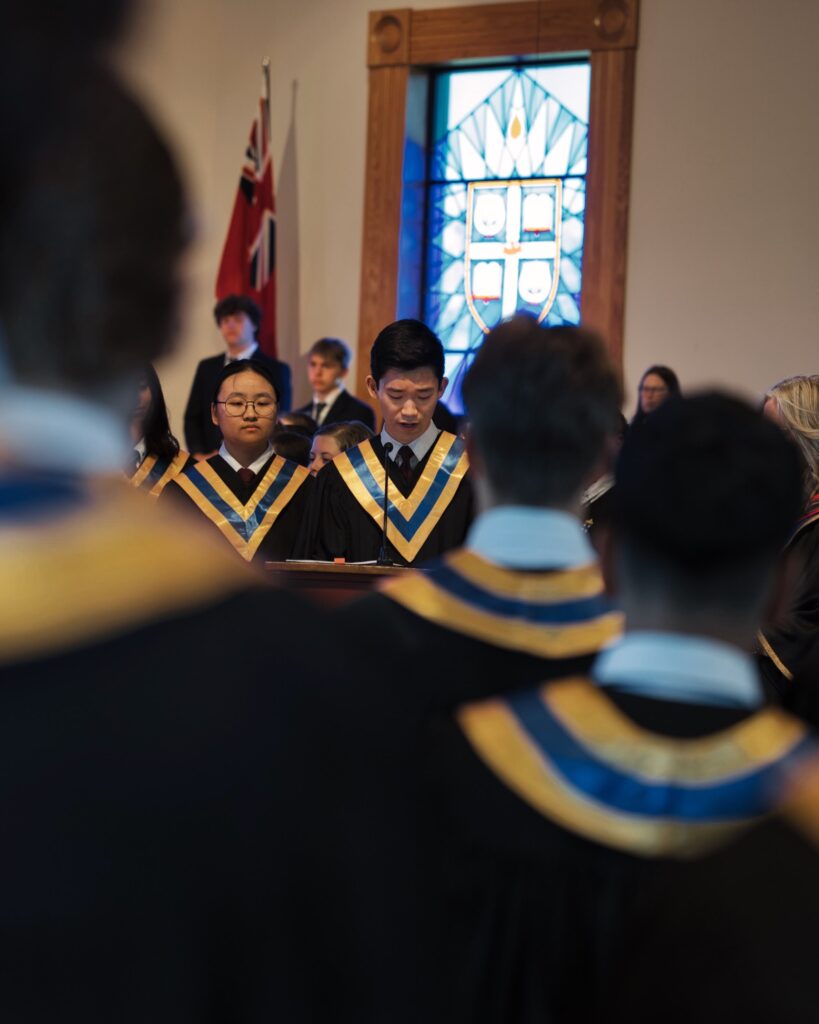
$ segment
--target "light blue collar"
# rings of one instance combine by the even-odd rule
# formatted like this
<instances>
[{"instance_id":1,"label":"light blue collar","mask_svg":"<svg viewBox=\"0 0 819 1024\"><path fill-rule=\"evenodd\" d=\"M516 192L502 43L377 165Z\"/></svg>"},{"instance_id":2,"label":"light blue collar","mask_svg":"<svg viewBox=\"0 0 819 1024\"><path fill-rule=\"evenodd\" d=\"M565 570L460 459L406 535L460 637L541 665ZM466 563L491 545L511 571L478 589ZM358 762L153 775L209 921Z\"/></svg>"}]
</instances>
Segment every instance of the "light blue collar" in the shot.
<instances>
[{"instance_id":1,"label":"light blue collar","mask_svg":"<svg viewBox=\"0 0 819 1024\"><path fill-rule=\"evenodd\" d=\"M122 470L133 447L123 420L109 409L77 396L63 392L13 386L0 392L0 444L5 460L34 469L66 472L83 475L115 473Z\"/></svg>"},{"instance_id":2,"label":"light blue collar","mask_svg":"<svg viewBox=\"0 0 819 1024\"><path fill-rule=\"evenodd\" d=\"M623 692L657 699L726 707L755 708L761 705L763 697L759 677L750 656L732 645L706 637L659 632L635 631L626 634L623 639L600 654L593 667L592 676L602 687L612 686Z\"/></svg>"},{"instance_id":3,"label":"light blue collar","mask_svg":"<svg viewBox=\"0 0 819 1024\"><path fill-rule=\"evenodd\" d=\"M470 528L466 539L465 546L487 560L509 568L532 569L560 569L573 568L595 562L596 556L579 521L568 513L553 509L511 505L495 507L478 516Z\"/></svg>"},{"instance_id":4,"label":"light blue collar","mask_svg":"<svg viewBox=\"0 0 819 1024\"><path fill-rule=\"evenodd\" d=\"M439 428L431 420L426 430L417 438L408 444L418 462L423 460L427 453L433 446L440 432ZM382 445L388 442L393 445L393 449L389 456L394 461L402 444L389 434L386 429L382 429L380 437Z\"/></svg>"}]
</instances>

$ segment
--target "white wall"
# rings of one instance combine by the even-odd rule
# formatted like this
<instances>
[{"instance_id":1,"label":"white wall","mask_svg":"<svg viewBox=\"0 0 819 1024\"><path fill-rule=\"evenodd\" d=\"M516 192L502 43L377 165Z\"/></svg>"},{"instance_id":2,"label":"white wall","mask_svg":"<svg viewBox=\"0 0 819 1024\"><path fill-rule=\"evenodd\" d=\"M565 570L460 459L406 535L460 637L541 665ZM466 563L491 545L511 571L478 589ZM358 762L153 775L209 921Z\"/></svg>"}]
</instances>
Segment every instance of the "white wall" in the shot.
<instances>
[{"instance_id":1,"label":"white wall","mask_svg":"<svg viewBox=\"0 0 819 1024\"><path fill-rule=\"evenodd\" d=\"M819 264L819 208L813 187L819 173L819 137L815 98L819 93L819 64L811 51L819 32L819 4L808 0L643 0L638 58L626 314L625 369L627 388L632 391L645 364L666 361L677 369L685 386L720 382L753 394L787 373L819 371L815 335L819 309L816 269ZM214 278L259 88L261 56L271 56L273 144L279 226L278 264L280 349L293 364L300 395L307 395L299 356L321 334L335 334L356 343L367 99L366 43L368 0L151 0L119 62L171 134L188 178L199 237L190 257L184 328L177 354L160 368L175 426L181 428L181 415L196 360L221 348L211 317ZM416 0L414 7L444 6L443 0ZM697 30L698 21L711 26L706 36Z\"/></svg>"}]
</instances>

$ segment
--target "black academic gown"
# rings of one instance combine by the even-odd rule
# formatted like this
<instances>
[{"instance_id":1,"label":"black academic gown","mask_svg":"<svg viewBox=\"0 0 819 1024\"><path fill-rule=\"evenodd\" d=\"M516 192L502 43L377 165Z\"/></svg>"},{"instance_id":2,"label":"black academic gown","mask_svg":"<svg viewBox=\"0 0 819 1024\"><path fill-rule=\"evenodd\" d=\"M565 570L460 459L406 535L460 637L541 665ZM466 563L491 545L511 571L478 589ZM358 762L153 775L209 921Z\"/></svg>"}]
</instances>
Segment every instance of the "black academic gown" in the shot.
<instances>
[{"instance_id":1,"label":"black academic gown","mask_svg":"<svg viewBox=\"0 0 819 1024\"><path fill-rule=\"evenodd\" d=\"M427 799L421 743L427 722L463 701L485 697L553 676L586 672L599 649L619 634L622 619L606 602L599 570L594 565L568 571L502 569L467 551L457 551L419 572L398 577L386 592L370 595L335 613L345 642L332 656L339 684L319 702L330 724L315 740L336 770L322 778L328 809L326 826L335 838L332 851L316 839L313 894L320 907L312 916L320 922L321 942L351 954L352 965L339 989L340 1002L368 992L370 1020L425 1021L418 998L418 939L430 938L417 919L427 885L420 873L422 807ZM544 624L544 606L555 605L557 620Z\"/></svg>"},{"instance_id":2,"label":"black academic gown","mask_svg":"<svg viewBox=\"0 0 819 1024\"><path fill-rule=\"evenodd\" d=\"M128 476L128 482L134 487L146 492L153 497L158 498L170 482L181 472L193 464L194 460L187 452L180 450L175 457L171 458L157 456L149 453L145 457L139 467Z\"/></svg>"},{"instance_id":3,"label":"black academic gown","mask_svg":"<svg viewBox=\"0 0 819 1024\"><path fill-rule=\"evenodd\" d=\"M805 523L796 533L787 546L786 552L798 560L799 570L793 589L791 605L783 621L774 625L764 627L760 636L761 646L759 665L769 693L780 700L789 691L791 680L799 671L819 635L819 496L812 504L812 517L807 514Z\"/></svg>"},{"instance_id":4,"label":"black academic gown","mask_svg":"<svg viewBox=\"0 0 819 1024\"><path fill-rule=\"evenodd\" d=\"M323 468L316 478L317 484L308 509L304 529L297 546L301 557L323 560L343 558L348 562L375 561L380 553L382 532L381 525L364 509L347 484L334 460ZM474 514L474 501L468 470L430 534L411 558L388 540L386 556L399 565L421 564L461 545ZM388 460L389 494L409 497L418 484L435 449L434 445L412 473L408 485L403 481L392 460ZM384 452L380 437L369 442L379 464L383 466ZM342 454L353 458L357 448ZM439 435L436 444L443 438L450 435Z\"/></svg>"},{"instance_id":5,"label":"black academic gown","mask_svg":"<svg viewBox=\"0 0 819 1024\"><path fill-rule=\"evenodd\" d=\"M197 467L202 465L194 463L163 492L162 501L171 500L191 511L195 510L217 528L220 534L245 560L260 563L267 561L284 561L291 557L302 524L313 483L305 468L272 455L259 470L252 481L244 483L236 471L218 454L205 461L218 479L244 509L254 502L261 502L270 485L278 493L285 479L290 481L281 497L274 502L266 515L260 512L248 519L246 525L237 518L235 510L231 510L232 521L225 524L221 511L217 511L198 483L202 479ZM275 461L281 475L274 481L266 481ZM264 536L260 542L254 543L254 529L262 529Z\"/></svg>"},{"instance_id":6,"label":"black academic gown","mask_svg":"<svg viewBox=\"0 0 819 1024\"><path fill-rule=\"evenodd\" d=\"M636 917L629 939L628 956L621 959L619 982L613 994L608 1019L623 1024L691 1024L723 1024L727 1021L742 1021L751 1024L805 1024L816 1019L819 1002L819 973L816 968L816 947L819 924L819 793L815 788L773 820L765 823L692 868L682 884L671 891L662 907L650 907Z\"/></svg>"},{"instance_id":7,"label":"black academic gown","mask_svg":"<svg viewBox=\"0 0 819 1024\"><path fill-rule=\"evenodd\" d=\"M418 1020L479 1024L575 1024L610 1019L610 1002L620 960L628 957L627 936L634 919L648 907L659 908L675 888L684 884L692 856L723 840L722 835L673 834L650 813L630 835L630 819L616 805L621 797L633 804L653 759L634 760L630 795L616 783L598 786L592 802L569 799L541 784L540 762L527 763L530 733L521 744L514 718L512 729L494 707L472 707L454 715L440 714L426 728L421 807L418 957L421 1005ZM597 720L603 765L630 749L637 755L641 741L672 752L667 765L673 765L680 741L718 740L722 731L749 724L748 716L733 710L680 704L608 692L608 696L579 700L570 726L580 734L602 702L606 713ZM568 753L581 792L594 760ZM560 758L563 741L548 733L540 737L552 759ZM782 739L773 720L769 723L772 750ZM623 745L604 746L619 733ZM560 694L562 684L552 684L551 694ZM770 809L763 797L758 813ZM529 697L516 694L523 707ZM594 820L600 806L607 812ZM653 1020L669 1020L662 1012Z\"/></svg>"},{"instance_id":8,"label":"black academic gown","mask_svg":"<svg viewBox=\"0 0 819 1024\"><path fill-rule=\"evenodd\" d=\"M289 773L289 750L309 742L310 688L321 672L303 658L315 629L333 642L318 610L304 608L296 597L268 589L222 545L145 497L112 480L109 489L65 477L13 476L0 473L0 794L4 823L0 855L0 1015L3 1022L64 1020L111 1024L303 1021L323 1020L322 982L333 986L332 966L304 982L291 960L301 897L296 881L301 817L320 814L320 807ZM319 970L309 957L300 957L301 971ZM302 718L297 708L303 693L309 703Z\"/></svg>"}]
</instances>

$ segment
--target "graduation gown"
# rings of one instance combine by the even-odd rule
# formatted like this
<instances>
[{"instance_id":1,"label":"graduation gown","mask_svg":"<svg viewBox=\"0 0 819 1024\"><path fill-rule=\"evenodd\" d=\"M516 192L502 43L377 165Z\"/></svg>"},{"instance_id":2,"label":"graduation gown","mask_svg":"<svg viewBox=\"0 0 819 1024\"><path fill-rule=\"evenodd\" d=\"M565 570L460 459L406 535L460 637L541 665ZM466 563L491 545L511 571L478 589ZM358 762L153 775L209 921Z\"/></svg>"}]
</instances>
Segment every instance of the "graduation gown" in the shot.
<instances>
[{"instance_id":1,"label":"graduation gown","mask_svg":"<svg viewBox=\"0 0 819 1024\"><path fill-rule=\"evenodd\" d=\"M598 689L591 681L576 678L467 705L431 720L426 730L422 799L420 905L417 962L422 981L419 1020L480 1024L525 1024L608 1020L611 990L631 922L645 906L661 907L669 891L684 883L691 860L733 838L742 826L772 810L781 776L813 748L806 729L782 711L771 709L752 714L730 709L681 704Z\"/></svg>"},{"instance_id":2,"label":"graduation gown","mask_svg":"<svg viewBox=\"0 0 819 1024\"><path fill-rule=\"evenodd\" d=\"M0 860L0 1019L171 1024L324 1020L318 974L297 979L292 938L299 928L298 851L301 815L320 815L320 805L288 775L289 750L306 744L312 707L298 708L321 673L303 657L316 628L333 643L319 611L303 607L298 597L265 587L215 536L196 536L163 502L147 504L117 481L88 483L72 477L0 473L0 799L5 817ZM299 963L309 973L316 965L301 949Z\"/></svg>"},{"instance_id":3,"label":"graduation gown","mask_svg":"<svg viewBox=\"0 0 819 1024\"><path fill-rule=\"evenodd\" d=\"M132 487L145 491L153 497L158 498L162 493L167 485L181 472L194 462L192 458L187 452L180 450L173 459L164 458L156 455L147 454L135 472L127 478Z\"/></svg>"},{"instance_id":4,"label":"graduation gown","mask_svg":"<svg viewBox=\"0 0 819 1024\"><path fill-rule=\"evenodd\" d=\"M283 561L291 556L301 525L313 481L305 467L273 455L261 468L252 481L245 483L226 461L218 454L203 462L192 463L174 479L173 486L164 493L200 512L245 561Z\"/></svg>"},{"instance_id":5,"label":"graduation gown","mask_svg":"<svg viewBox=\"0 0 819 1024\"><path fill-rule=\"evenodd\" d=\"M814 766L795 785L795 794L782 812L692 868L683 884L670 893L662 908L648 907L629 935L629 955L622 960L620 981L611 1003L611 1019L626 1024L647 1024L662 1020L666 1024L719 1024L734 1020L757 1024L801 1024L815 1019L819 1002L819 974L816 969L816 946L819 930L819 783Z\"/></svg>"},{"instance_id":6,"label":"graduation gown","mask_svg":"<svg viewBox=\"0 0 819 1024\"><path fill-rule=\"evenodd\" d=\"M387 555L398 565L419 564L459 546L463 541L474 514L473 497L464 442L443 431L430 450L411 475L408 486L402 479L392 460L388 459L389 497ZM382 539L384 480L384 449L378 437L339 455L319 473L298 547L301 557L328 560L343 558L348 562L374 561L378 556Z\"/></svg>"},{"instance_id":7,"label":"graduation gown","mask_svg":"<svg viewBox=\"0 0 819 1024\"><path fill-rule=\"evenodd\" d=\"M795 555L802 562L795 585L790 609L783 623L764 627L759 633L760 649L759 665L769 693L781 698L788 690L793 677L799 670L819 635L819 492L809 502L785 550Z\"/></svg>"},{"instance_id":8,"label":"graduation gown","mask_svg":"<svg viewBox=\"0 0 819 1024\"><path fill-rule=\"evenodd\" d=\"M380 593L370 595L339 610L334 617L345 640L332 659L339 683L317 703L315 744L334 769L321 777L327 805L324 827L333 837L332 847L316 836L313 870L316 912L304 915L320 923L321 940L351 955L351 965L337 991L340 1001L369 993L368 1020L396 1022L426 1020L418 1001L418 941L429 937L419 926L418 911L426 886L420 875L420 829L426 796L421 742L428 719L462 702L512 690L549 677L587 671L599 648L620 634L622 620L605 599L601 574L595 564L564 570L505 569L463 548L420 570L400 576ZM328 721L320 732L319 708ZM303 779L319 767L307 765Z\"/></svg>"}]
</instances>

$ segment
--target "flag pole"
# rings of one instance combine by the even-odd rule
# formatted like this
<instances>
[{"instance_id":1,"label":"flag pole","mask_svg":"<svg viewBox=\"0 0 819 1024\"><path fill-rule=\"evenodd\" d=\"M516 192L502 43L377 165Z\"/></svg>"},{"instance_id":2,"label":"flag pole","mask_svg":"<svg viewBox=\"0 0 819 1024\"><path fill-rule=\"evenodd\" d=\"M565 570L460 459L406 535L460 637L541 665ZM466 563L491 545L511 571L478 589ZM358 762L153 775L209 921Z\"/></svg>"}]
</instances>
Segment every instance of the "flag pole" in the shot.
<instances>
[{"instance_id":1,"label":"flag pole","mask_svg":"<svg viewBox=\"0 0 819 1024\"><path fill-rule=\"evenodd\" d=\"M266 55L262 61L261 65L263 74L263 93L265 122L263 129L267 139L268 151L271 144L272 121L271 117L270 100L270 58Z\"/></svg>"},{"instance_id":2,"label":"flag pole","mask_svg":"<svg viewBox=\"0 0 819 1024\"><path fill-rule=\"evenodd\" d=\"M264 82L264 98L269 105L270 100L270 58L266 55L262 61L262 67Z\"/></svg>"}]
</instances>

